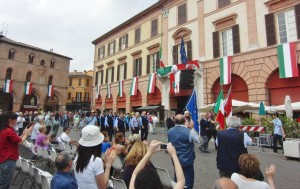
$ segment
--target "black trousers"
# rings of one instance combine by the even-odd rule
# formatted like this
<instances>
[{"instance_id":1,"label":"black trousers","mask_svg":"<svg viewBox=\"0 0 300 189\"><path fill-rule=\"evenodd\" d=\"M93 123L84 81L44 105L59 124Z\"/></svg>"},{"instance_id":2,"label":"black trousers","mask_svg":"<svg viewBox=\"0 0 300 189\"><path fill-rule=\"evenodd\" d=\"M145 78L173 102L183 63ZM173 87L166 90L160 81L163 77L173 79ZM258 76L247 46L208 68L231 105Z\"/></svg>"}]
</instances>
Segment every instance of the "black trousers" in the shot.
<instances>
[{"instance_id":1,"label":"black trousers","mask_svg":"<svg viewBox=\"0 0 300 189\"><path fill-rule=\"evenodd\" d=\"M112 141L112 136L114 131L113 127L106 127L106 131L108 132L109 140Z\"/></svg>"},{"instance_id":2,"label":"black trousers","mask_svg":"<svg viewBox=\"0 0 300 189\"><path fill-rule=\"evenodd\" d=\"M132 127L132 135L135 134L139 134L139 129L141 128L137 127L134 127L134 130Z\"/></svg>"},{"instance_id":3,"label":"black trousers","mask_svg":"<svg viewBox=\"0 0 300 189\"><path fill-rule=\"evenodd\" d=\"M146 127L143 129L142 127L141 132L141 139L142 141L147 140L148 134L148 127Z\"/></svg>"},{"instance_id":4,"label":"black trousers","mask_svg":"<svg viewBox=\"0 0 300 189\"><path fill-rule=\"evenodd\" d=\"M279 143L282 147L283 150L283 140L281 135L275 134L273 136L273 152L276 153L277 153L277 141L279 141Z\"/></svg>"}]
</instances>

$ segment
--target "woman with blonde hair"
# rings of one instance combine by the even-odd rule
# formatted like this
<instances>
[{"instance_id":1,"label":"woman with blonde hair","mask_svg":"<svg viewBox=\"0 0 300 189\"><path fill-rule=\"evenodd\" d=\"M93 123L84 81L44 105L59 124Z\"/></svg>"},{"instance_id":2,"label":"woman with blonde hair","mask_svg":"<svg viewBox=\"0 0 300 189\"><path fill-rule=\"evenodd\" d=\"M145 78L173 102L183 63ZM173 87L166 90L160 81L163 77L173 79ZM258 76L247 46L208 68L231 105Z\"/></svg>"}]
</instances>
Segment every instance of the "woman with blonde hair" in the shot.
<instances>
[{"instance_id":1,"label":"woman with blonde hair","mask_svg":"<svg viewBox=\"0 0 300 189\"><path fill-rule=\"evenodd\" d=\"M37 149L38 147L48 150L50 142L50 135L48 136L46 135L47 129L45 125L41 125L39 128L39 132L40 132L37 137L36 140L35 146L35 150L37 153Z\"/></svg>"},{"instance_id":2,"label":"woman with blonde hair","mask_svg":"<svg viewBox=\"0 0 300 189\"><path fill-rule=\"evenodd\" d=\"M147 152L147 147L144 143L140 141L136 141L132 147L130 151L126 157L124 170L123 175L123 180L124 180L127 187L128 189L129 187L129 186L132 174L135 168L140 161L145 155Z\"/></svg>"},{"instance_id":3,"label":"woman with blonde hair","mask_svg":"<svg viewBox=\"0 0 300 189\"><path fill-rule=\"evenodd\" d=\"M124 161L125 157L128 153L128 152L125 146L125 138L123 133L121 132L117 132L115 136L115 138L113 142L113 147L116 151L117 154L122 161Z\"/></svg>"},{"instance_id":4,"label":"woman with blonde hair","mask_svg":"<svg viewBox=\"0 0 300 189\"><path fill-rule=\"evenodd\" d=\"M276 172L276 168L275 165L271 165L270 167L266 169L266 172L268 183L261 181L255 179L255 177L259 171L260 163L259 161L254 154L242 154L239 158L238 162L240 169L240 174L236 173L232 173L231 180L237 185L239 189L250 189L254 188L259 189L275 189L274 181L273 179Z\"/></svg>"}]
</instances>

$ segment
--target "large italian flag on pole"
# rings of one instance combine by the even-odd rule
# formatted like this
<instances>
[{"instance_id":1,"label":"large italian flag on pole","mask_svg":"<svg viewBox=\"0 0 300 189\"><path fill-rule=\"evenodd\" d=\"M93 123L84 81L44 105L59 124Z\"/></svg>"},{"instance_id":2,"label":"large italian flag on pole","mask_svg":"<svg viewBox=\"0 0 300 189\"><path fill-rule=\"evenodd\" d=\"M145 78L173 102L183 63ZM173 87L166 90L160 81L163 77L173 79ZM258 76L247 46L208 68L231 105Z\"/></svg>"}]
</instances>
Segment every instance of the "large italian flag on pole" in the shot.
<instances>
[{"instance_id":1,"label":"large italian flag on pole","mask_svg":"<svg viewBox=\"0 0 300 189\"><path fill-rule=\"evenodd\" d=\"M130 95L132 96L137 95L137 90L138 84L137 86L138 82L138 78L137 77L133 77L131 86L130 91Z\"/></svg>"},{"instance_id":2,"label":"large italian flag on pole","mask_svg":"<svg viewBox=\"0 0 300 189\"><path fill-rule=\"evenodd\" d=\"M3 91L5 93L12 93L13 80L6 79L5 82L4 88Z\"/></svg>"},{"instance_id":3,"label":"large italian flag on pole","mask_svg":"<svg viewBox=\"0 0 300 189\"><path fill-rule=\"evenodd\" d=\"M162 49L161 45L160 48L159 54L160 62L160 68L164 68L165 66L163 62Z\"/></svg>"},{"instance_id":4,"label":"large italian flag on pole","mask_svg":"<svg viewBox=\"0 0 300 189\"><path fill-rule=\"evenodd\" d=\"M155 89L156 77L156 73L152 73L151 75L150 73L148 84L148 91L147 89L148 93L155 93Z\"/></svg>"},{"instance_id":5,"label":"large italian flag on pole","mask_svg":"<svg viewBox=\"0 0 300 189\"><path fill-rule=\"evenodd\" d=\"M218 114L217 113L216 121L219 122L220 126L219 128L222 130L224 130L225 126L225 113L224 108L225 104L225 100L221 99L220 100L220 104Z\"/></svg>"},{"instance_id":6,"label":"large italian flag on pole","mask_svg":"<svg viewBox=\"0 0 300 189\"><path fill-rule=\"evenodd\" d=\"M119 88L118 93L119 91L119 97L121 97L122 99L123 95L123 90L124 84L124 80L120 80L119 83Z\"/></svg>"},{"instance_id":7,"label":"large italian flag on pole","mask_svg":"<svg viewBox=\"0 0 300 189\"><path fill-rule=\"evenodd\" d=\"M298 72L296 56L296 46L295 42L290 42L292 43L281 44L277 46L278 56L279 68L279 72L280 78L285 78L296 77L298 76Z\"/></svg>"},{"instance_id":8,"label":"large italian flag on pole","mask_svg":"<svg viewBox=\"0 0 300 189\"><path fill-rule=\"evenodd\" d=\"M31 95L32 93L32 83L30 82L25 82L24 87L24 94L27 95Z\"/></svg>"},{"instance_id":9,"label":"large italian flag on pole","mask_svg":"<svg viewBox=\"0 0 300 189\"><path fill-rule=\"evenodd\" d=\"M54 86L52 85L48 85L48 90L47 95L48 97L52 97L53 95Z\"/></svg>"},{"instance_id":10,"label":"large italian flag on pole","mask_svg":"<svg viewBox=\"0 0 300 189\"><path fill-rule=\"evenodd\" d=\"M107 98L111 98L111 84L109 83L107 83Z\"/></svg>"},{"instance_id":11,"label":"large italian flag on pole","mask_svg":"<svg viewBox=\"0 0 300 189\"><path fill-rule=\"evenodd\" d=\"M231 83L231 62L232 58L231 56L228 56L220 58L219 63L220 61L220 85L226 85Z\"/></svg>"}]
</instances>

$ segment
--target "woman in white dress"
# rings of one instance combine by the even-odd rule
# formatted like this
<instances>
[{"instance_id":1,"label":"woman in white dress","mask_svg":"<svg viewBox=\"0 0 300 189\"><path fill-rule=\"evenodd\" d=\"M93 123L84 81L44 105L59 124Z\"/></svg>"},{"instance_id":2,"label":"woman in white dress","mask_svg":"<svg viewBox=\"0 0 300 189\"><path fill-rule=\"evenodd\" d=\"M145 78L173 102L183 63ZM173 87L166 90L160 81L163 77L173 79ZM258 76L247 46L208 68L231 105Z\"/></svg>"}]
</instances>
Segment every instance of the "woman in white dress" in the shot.
<instances>
[{"instance_id":1,"label":"woman in white dress","mask_svg":"<svg viewBox=\"0 0 300 189\"><path fill-rule=\"evenodd\" d=\"M154 113L152 116L152 128L153 134L156 134L156 128L158 124L158 119L156 115Z\"/></svg>"}]
</instances>

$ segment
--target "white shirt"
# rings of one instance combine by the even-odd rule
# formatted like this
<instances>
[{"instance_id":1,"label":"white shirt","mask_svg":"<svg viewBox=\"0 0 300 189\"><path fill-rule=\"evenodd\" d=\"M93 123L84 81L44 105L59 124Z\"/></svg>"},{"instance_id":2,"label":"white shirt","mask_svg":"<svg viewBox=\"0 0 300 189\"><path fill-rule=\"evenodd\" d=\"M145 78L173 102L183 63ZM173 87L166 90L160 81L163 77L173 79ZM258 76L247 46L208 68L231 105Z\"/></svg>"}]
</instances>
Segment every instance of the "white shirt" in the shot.
<instances>
[{"instance_id":1,"label":"white shirt","mask_svg":"<svg viewBox=\"0 0 300 189\"><path fill-rule=\"evenodd\" d=\"M17 127L19 128L23 128L23 122L25 122L25 118L24 117L20 117L20 115L17 119L17 124L18 122Z\"/></svg>"},{"instance_id":2,"label":"white shirt","mask_svg":"<svg viewBox=\"0 0 300 189\"><path fill-rule=\"evenodd\" d=\"M231 177L231 179L238 187L240 189L270 189L270 187L266 182L258 181L259 180L255 181L250 181L244 180L238 175L240 174L234 173L233 173Z\"/></svg>"},{"instance_id":3,"label":"white shirt","mask_svg":"<svg viewBox=\"0 0 300 189\"><path fill-rule=\"evenodd\" d=\"M76 178L78 186L79 189L98 189L97 183L96 180L96 176L101 174L104 173L103 162L101 158L97 157L96 157L94 161L94 156L92 155L88 165L87 166L83 171L84 172L77 172L76 169L76 164L78 156L75 158L73 167L74 167L75 178Z\"/></svg>"},{"instance_id":4,"label":"white shirt","mask_svg":"<svg viewBox=\"0 0 300 189\"><path fill-rule=\"evenodd\" d=\"M41 133L39 131L39 127L42 126L38 123L36 123L33 128L31 135L31 139L36 139L38 134Z\"/></svg>"},{"instance_id":5,"label":"white shirt","mask_svg":"<svg viewBox=\"0 0 300 189\"><path fill-rule=\"evenodd\" d=\"M153 124L156 124L158 122L158 118L155 116L153 116L152 119Z\"/></svg>"},{"instance_id":6,"label":"white shirt","mask_svg":"<svg viewBox=\"0 0 300 189\"><path fill-rule=\"evenodd\" d=\"M58 143L59 142L68 143L70 142L70 139L68 135L64 132L57 138Z\"/></svg>"}]
</instances>

